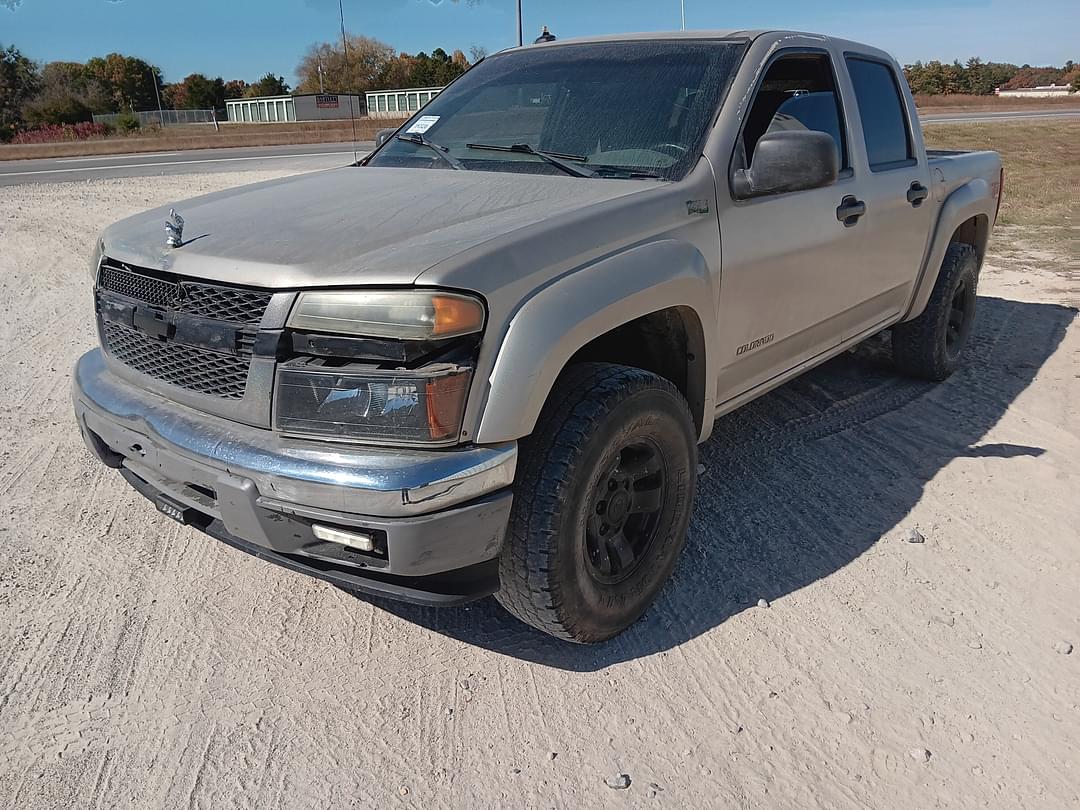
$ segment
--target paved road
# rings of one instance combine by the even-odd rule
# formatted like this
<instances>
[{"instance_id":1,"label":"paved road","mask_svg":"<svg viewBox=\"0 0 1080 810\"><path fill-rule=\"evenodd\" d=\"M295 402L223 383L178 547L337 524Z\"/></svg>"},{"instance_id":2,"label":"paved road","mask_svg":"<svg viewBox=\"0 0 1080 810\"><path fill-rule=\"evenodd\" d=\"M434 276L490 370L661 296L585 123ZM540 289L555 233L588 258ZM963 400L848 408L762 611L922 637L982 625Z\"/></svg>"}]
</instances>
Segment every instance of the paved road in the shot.
<instances>
[{"instance_id":1,"label":"paved road","mask_svg":"<svg viewBox=\"0 0 1080 810\"><path fill-rule=\"evenodd\" d=\"M1080 118L1080 108L1069 109L1034 111L1015 111L993 112L980 111L953 113L936 113L920 114L920 119L924 124L941 123L984 123L988 122L1039 119L1051 119Z\"/></svg>"},{"instance_id":2,"label":"paved road","mask_svg":"<svg viewBox=\"0 0 1080 810\"><path fill-rule=\"evenodd\" d=\"M331 143L257 147L230 148L25 160L0 161L0 186L28 183L77 181L90 179L268 169L273 168L303 170L327 169L345 165L353 161L353 149L350 143ZM372 148L372 142L360 142L357 153L362 156Z\"/></svg>"},{"instance_id":3,"label":"paved road","mask_svg":"<svg viewBox=\"0 0 1080 810\"><path fill-rule=\"evenodd\" d=\"M353 160L353 148L349 143L332 143L177 151L167 152L30 160L0 161L0 186L39 182L56 182L136 176L167 175L276 168L301 171L331 168L347 164ZM923 124L960 123L978 123L1014 120L1080 118L1080 109L1044 111L930 113L919 116ZM366 154L374 145L370 142L360 142L358 146L359 155Z\"/></svg>"}]
</instances>

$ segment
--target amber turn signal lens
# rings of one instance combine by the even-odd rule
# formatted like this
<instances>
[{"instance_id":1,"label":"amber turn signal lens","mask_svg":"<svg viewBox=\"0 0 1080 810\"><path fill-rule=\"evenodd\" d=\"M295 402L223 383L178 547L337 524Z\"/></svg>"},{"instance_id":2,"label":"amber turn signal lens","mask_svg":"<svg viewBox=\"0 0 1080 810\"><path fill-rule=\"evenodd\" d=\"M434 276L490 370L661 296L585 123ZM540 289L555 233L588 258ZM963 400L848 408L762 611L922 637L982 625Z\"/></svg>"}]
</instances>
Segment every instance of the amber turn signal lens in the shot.
<instances>
[{"instance_id":1,"label":"amber turn signal lens","mask_svg":"<svg viewBox=\"0 0 1080 810\"><path fill-rule=\"evenodd\" d=\"M433 337L468 334L478 331L483 327L484 313L483 308L477 300L457 296L435 295L431 300L434 311L434 322L431 333Z\"/></svg>"}]
</instances>

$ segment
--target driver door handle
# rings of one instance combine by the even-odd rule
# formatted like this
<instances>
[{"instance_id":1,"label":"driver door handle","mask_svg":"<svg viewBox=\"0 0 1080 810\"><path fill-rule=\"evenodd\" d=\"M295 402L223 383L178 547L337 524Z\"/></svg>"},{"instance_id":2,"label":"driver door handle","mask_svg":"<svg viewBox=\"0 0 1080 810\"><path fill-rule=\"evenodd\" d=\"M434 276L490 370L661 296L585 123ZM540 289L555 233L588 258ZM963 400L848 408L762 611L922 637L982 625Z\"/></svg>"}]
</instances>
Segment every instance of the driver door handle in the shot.
<instances>
[{"instance_id":1,"label":"driver door handle","mask_svg":"<svg viewBox=\"0 0 1080 810\"><path fill-rule=\"evenodd\" d=\"M857 224L859 218L865 214L866 210L865 202L858 200L852 194L844 197L836 210L836 216L837 220L843 223L845 227L851 227Z\"/></svg>"},{"instance_id":2,"label":"driver door handle","mask_svg":"<svg viewBox=\"0 0 1080 810\"><path fill-rule=\"evenodd\" d=\"M929 196L929 189L917 181L911 183L906 195L907 201L914 207L919 207L923 201Z\"/></svg>"}]
</instances>

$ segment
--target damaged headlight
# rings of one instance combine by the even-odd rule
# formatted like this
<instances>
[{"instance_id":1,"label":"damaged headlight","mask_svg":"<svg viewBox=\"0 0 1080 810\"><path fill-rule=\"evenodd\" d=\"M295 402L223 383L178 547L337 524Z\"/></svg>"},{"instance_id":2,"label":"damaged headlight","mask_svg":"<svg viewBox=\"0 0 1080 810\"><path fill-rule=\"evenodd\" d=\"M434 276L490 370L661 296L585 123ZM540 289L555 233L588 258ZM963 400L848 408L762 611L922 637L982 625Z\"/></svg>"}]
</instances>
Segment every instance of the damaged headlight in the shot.
<instances>
[{"instance_id":1,"label":"damaged headlight","mask_svg":"<svg viewBox=\"0 0 1080 810\"><path fill-rule=\"evenodd\" d=\"M395 444L444 444L456 441L461 426L472 370L449 364L427 367L417 371L395 370L373 370L348 363L334 367L320 359L305 358L284 364L279 372L274 412L276 429L287 433L341 439L369 440Z\"/></svg>"}]
</instances>

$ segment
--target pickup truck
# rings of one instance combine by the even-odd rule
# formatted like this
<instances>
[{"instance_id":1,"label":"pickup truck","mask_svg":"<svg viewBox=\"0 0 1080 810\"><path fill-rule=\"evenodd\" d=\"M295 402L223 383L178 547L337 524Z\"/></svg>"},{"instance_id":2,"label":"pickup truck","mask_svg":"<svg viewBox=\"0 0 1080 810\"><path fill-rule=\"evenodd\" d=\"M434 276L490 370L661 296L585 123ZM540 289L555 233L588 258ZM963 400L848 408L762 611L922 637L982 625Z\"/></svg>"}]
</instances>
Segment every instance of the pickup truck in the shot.
<instances>
[{"instance_id":1,"label":"pickup truck","mask_svg":"<svg viewBox=\"0 0 1080 810\"><path fill-rule=\"evenodd\" d=\"M978 276L1002 194L1001 162L993 152L927 153L905 75L889 54L859 43L791 31L729 31L611 36L543 43L490 55L447 87L355 165L226 190L131 217L106 229L91 249L99 347L81 357L72 376L76 419L89 448L167 515L251 554L358 593L439 606L493 595L513 616L559 638L583 643L607 640L637 621L669 579L685 541L698 473L697 446L709 439L715 419L883 330L890 330L894 364L900 373L941 381L961 364L975 314Z\"/></svg>"}]
</instances>

